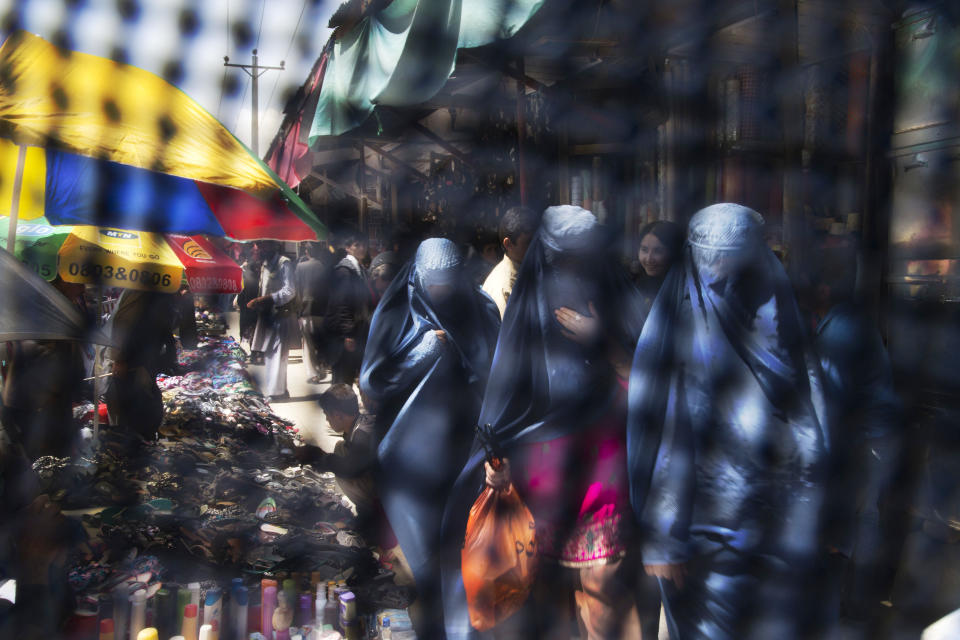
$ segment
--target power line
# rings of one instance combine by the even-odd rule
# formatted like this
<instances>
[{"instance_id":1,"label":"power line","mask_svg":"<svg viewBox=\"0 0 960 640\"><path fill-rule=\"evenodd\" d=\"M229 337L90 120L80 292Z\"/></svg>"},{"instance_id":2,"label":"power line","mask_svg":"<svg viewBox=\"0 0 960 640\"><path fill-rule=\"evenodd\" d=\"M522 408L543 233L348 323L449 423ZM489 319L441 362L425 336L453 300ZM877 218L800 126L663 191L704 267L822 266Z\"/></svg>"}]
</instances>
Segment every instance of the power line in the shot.
<instances>
[{"instance_id":1,"label":"power line","mask_svg":"<svg viewBox=\"0 0 960 640\"><path fill-rule=\"evenodd\" d=\"M250 85L245 83L244 89L238 109L236 121L233 130L235 134L238 130L240 117L242 113L242 106L246 96L247 90Z\"/></svg>"},{"instance_id":2,"label":"power line","mask_svg":"<svg viewBox=\"0 0 960 640\"><path fill-rule=\"evenodd\" d=\"M304 0L302 6L291 40L283 60L289 59L290 53L299 31L302 19L304 15L308 0ZM280 76L278 74L276 78L275 83L266 106L268 109L272 103L272 101L278 86Z\"/></svg>"},{"instance_id":3,"label":"power line","mask_svg":"<svg viewBox=\"0 0 960 640\"><path fill-rule=\"evenodd\" d=\"M283 71L285 64L282 60L279 66L259 65L258 49L253 49L252 54L252 64L248 64L231 63L228 56L224 58L224 66L239 68L249 75L251 79L252 95L252 111L251 115L252 135L252 150L259 158L259 114L258 81L259 77L268 71L273 70ZM239 119L237 125L239 127Z\"/></svg>"},{"instance_id":4,"label":"power line","mask_svg":"<svg viewBox=\"0 0 960 640\"><path fill-rule=\"evenodd\" d=\"M217 113L217 119L220 120L221 118L221 110L223 99L225 87L225 83L227 74L227 69L225 68L222 78L220 88L220 93L218 102Z\"/></svg>"},{"instance_id":5,"label":"power line","mask_svg":"<svg viewBox=\"0 0 960 640\"><path fill-rule=\"evenodd\" d=\"M226 37L225 42L225 56L229 54L230 42L230 0L227 0L227 11L225 27L225 33ZM221 81L220 92L218 102L217 115L217 119L221 120L221 110L225 88L225 84L227 69L224 67L224 73Z\"/></svg>"}]
</instances>

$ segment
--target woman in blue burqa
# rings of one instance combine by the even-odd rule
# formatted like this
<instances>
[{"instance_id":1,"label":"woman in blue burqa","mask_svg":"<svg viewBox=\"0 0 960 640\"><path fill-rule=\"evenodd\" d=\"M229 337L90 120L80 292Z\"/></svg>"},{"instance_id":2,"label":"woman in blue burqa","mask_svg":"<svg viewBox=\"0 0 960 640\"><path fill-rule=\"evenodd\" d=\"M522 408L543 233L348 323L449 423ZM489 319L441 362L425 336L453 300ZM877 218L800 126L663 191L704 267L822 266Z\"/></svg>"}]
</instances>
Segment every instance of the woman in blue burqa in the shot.
<instances>
[{"instance_id":1,"label":"woman in blue burqa","mask_svg":"<svg viewBox=\"0 0 960 640\"><path fill-rule=\"evenodd\" d=\"M725 203L703 208L691 219L682 263L671 271L650 313L637 346L630 381L628 436L631 501L641 529L644 568L660 580L672 640L709 639L795 638L808 636L818 623L813 592L805 588L819 560L818 513L821 503L821 479L827 438L818 364L803 328L792 288L780 263L765 244L762 216L747 207Z\"/></svg>"},{"instance_id":2,"label":"woman in blue burqa","mask_svg":"<svg viewBox=\"0 0 960 640\"><path fill-rule=\"evenodd\" d=\"M419 637L442 638L439 559L449 552L441 535L441 519L447 496L469 452L500 324L499 313L494 301L464 277L462 256L453 241L433 237L421 243L414 258L396 276L379 303L373 316L360 377L360 389L376 414L377 429L383 435L378 451L377 490L387 516L416 580L418 605L412 612Z\"/></svg>"},{"instance_id":3,"label":"woman in blue burqa","mask_svg":"<svg viewBox=\"0 0 960 640\"><path fill-rule=\"evenodd\" d=\"M524 608L492 630L498 638L570 637L572 629L579 625L583 638L638 638L640 634L634 598L639 570L632 534L626 467L626 389L631 357L645 317L641 296L609 248L612 244L592 213L576 206L560 206L547 209L522 264L508 303L479 423L489 424L503 456L508 460L509 478L534 517L540 561L539 577ZM476 445L451 497L444 523L449 535L463 541L470 508L486 483L496 487L505 483L484 464L484 452ZM444 596L447 639L478 636L469 621L458 558L445 566Z\"/></svg>"}]
</instances>

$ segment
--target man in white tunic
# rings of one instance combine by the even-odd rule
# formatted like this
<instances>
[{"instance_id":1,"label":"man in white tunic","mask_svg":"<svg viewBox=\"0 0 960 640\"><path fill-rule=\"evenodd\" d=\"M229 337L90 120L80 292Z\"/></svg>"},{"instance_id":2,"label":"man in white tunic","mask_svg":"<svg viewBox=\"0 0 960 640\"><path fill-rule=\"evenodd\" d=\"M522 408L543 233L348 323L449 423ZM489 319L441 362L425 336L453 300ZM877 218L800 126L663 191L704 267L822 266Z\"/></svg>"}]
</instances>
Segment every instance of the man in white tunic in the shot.
<instances>
[{"instance_id":1,"label":"man in white tunic","mask_svg":"<svg viewBox=\"0 0 960 640\"><path fill-rule=\"evenodd\" d=\"M502 318L510 295L517 277L517 273L538 224L537 216L533 211L525 207L515 207L507 210L501 220L498 235L504 251L504 257L490 273L484 282L482 288L495 302Z\"/></svg>"},{"instance_id":2,"label":"man in white tunic","mask_svg":"<svg viewBox=\"0 0 960 640\"><path fill-rule=\"evenodd\" d=\"M279 242L271 241L256 242L254 249L262 263L260 283L260 296L250 301L247 307L260 311L254 334L253 344L259 346L265 355L265 374L262 392L274 400L289 397L287 386L287 365L289 349L298 346L300 335L292 305L296 294L295 281L295 266L291 259L280 254Z\"/></svg>"}]
</instances>

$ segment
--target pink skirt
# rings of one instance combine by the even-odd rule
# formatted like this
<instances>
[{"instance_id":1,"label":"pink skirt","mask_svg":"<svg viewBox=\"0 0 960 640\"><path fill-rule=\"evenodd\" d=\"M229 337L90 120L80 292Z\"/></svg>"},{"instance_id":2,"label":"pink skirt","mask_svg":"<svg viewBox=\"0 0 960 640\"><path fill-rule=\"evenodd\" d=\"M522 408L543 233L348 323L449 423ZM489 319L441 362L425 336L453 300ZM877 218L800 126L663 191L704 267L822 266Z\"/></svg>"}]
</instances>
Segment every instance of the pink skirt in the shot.
<instances>
[{"instance_id":1,"label":"pink skirt","mask_svg":"<svg viewBox=\"0 0 960 640\"><path fill-rule=\"evenodd\" d=\"M610 410L587 429L579 433L524 447L511 466L515 485L531 511L536 522L539 549L542 557L568 567L581 568L605 564L621 558L627 550L631 518L630 511L626 456L626 380L618 380L617 394Z\"/></svg>"}]
</instances>

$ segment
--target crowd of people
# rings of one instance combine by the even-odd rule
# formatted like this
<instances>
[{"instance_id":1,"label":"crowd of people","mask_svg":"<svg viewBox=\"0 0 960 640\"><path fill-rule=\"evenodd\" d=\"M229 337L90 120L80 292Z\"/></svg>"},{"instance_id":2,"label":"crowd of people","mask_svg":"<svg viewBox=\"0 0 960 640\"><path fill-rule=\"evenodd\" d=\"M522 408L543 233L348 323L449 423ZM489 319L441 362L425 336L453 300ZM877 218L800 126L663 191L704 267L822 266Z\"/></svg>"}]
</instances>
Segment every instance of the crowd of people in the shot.
<instances>
[{"instance_id":1,"label":"crowd of people","mask_svg":"<svg viewBox=\"0 0 960 640\"><path fill-rule=\"evenodd\" d=\"M662 603L672 638L820 637L841 614L870 620L890 590L893 569L881 512L895 466L900 408L883 342L856 302L843 270L815 269L796 287L767 243L761 215L737 204L717 204L695 214L686 228L666 220L649 223L638 234L634 273L616 256L612 234L588 211L572 206L552 207L542 214L515 207L502 217L495 258L443 238L426 238L407 261L400 250L377 254L365 271L363 240L349 235L335 265L315 245L285 281L295 281L301 294L300 324L313 383L322 381L329 366L337 400L324 400L330 425L349 436L335 455L305 452L303 457L337 473L378 532L398 543L419 593L412 614L421 637L473 638L460 571L460 552L471 505L484 486L515 487L535 518L540 570L525 607L496 628L496 637L657 637ZM475 434L475 425L489 425L504 460L495 470ZM260 293L282 299L262 279ZM362 404L349 386L357 381Z\"/></svg>"},{"instance_id":2,"label":"crowd of people","mask_svg":"<svg viewBox=\"0 0 960 640\"><path fill-rule=\"evenodd\" d=\"M328 423L344 440L332 454L306 445L297 453L301 461L335 473L367 529L368 538L387 548L398 545L418 594L410 613L420 638L480 638L470 624L460 565L468 514L483 487L515 487L535 519L539 573L524 607L493 630L498 638L657 638L662 606L671 638L820 638L842 614L871 619L889 591L892 573L880 514L895 466L900 410L884 345L845 283L827 269L815 269L796 287L766 241L762 215L728 202L697 211L686 227L667 221L652 222L639 231L634 272L616 255L614 235L590 212L575 206L555 206L540 214L519 206L503 214L496 253L465 249L448 238L428 237L412 251L400 243L366 261L366 240L352 233L340 239L337 253L311 242L299 262L282 254L279 242L256 242L244 262L244 290L238 297L241 335L251 344L251 361L265 364L265 395L286 398L288 350L302 346L310 383L332 382L320 401ZM121 368L114 391L119 410L147 410L150 378L167 346L138 341L113 359ZM492 466L475 426L488 425L503 463ZM160 317L143 298L129 327ZM20 416L4 393L5 415Z\"/></svg>"}]
</instances>

